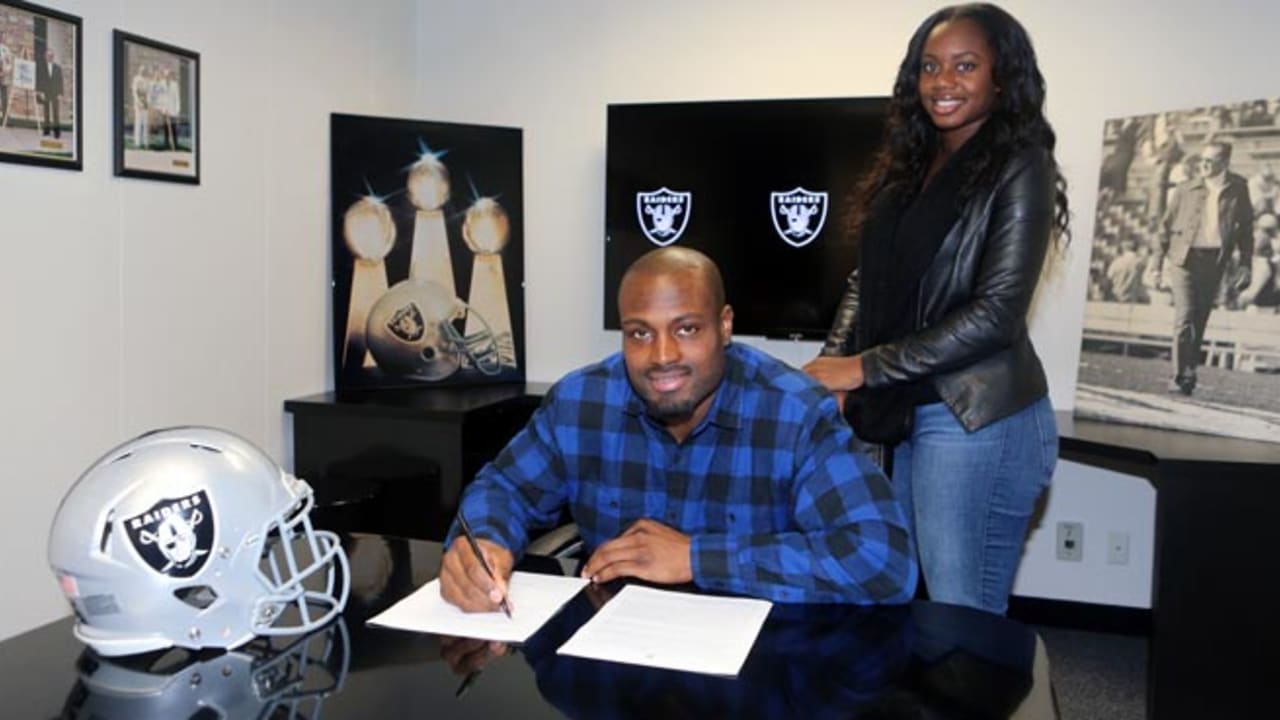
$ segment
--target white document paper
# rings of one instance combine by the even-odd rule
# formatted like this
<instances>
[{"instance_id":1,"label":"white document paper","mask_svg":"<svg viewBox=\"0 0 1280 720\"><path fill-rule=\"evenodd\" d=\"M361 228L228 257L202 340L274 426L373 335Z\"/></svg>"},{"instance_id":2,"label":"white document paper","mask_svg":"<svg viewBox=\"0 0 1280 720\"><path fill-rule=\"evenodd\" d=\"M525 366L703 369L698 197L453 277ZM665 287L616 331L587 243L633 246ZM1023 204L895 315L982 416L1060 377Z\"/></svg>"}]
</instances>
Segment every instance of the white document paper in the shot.
<instances>
[{"instance_id":1,"label":"white document paper","mask_svg":"<svg viewBox=\"0 0 1280 720\"><path fill-rule=\"evenodd\" d=\"M556 652L586 658L715 675L737 676L773 604L765 600L719 597L661 590L628 584Z\"/></svg>"},{"instance_id":2,"label":"white document paper","mask_svg":"<svg viewBox=\"0 0 1280 720\"><path fill-rule=\"evenodd\" d=\"M543 625L589 581L582 578L548 575L518 571L513 573L508 582L508 594L512 607L512 618L500 611L485 613L466 613L441 598L439 579L433 580L380 614L368 620L368 624L413 631L514 643L523 642Z\"/></svg>"}]
</instances>

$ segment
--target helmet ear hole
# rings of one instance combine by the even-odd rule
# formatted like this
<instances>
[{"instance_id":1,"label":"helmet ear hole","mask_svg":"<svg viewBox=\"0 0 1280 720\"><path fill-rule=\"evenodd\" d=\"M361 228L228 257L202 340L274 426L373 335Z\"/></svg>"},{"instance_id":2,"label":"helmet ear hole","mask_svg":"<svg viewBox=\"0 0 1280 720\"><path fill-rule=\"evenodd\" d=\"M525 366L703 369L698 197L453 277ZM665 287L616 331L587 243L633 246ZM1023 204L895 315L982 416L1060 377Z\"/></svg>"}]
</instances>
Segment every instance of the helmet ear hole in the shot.
<instances>
[{"instance_id":1,"label":"helmet ear hole","mask_svg":"<svg viewBox=\"0 0 1280 720\"><path fill-rule=\"evenodd\" d=\"M188 605L200 610L208 609L218 598L216 591L211 587L206 585L195 585L175 589L173 593L176 598Z\"/></svg>"}]
</instances>

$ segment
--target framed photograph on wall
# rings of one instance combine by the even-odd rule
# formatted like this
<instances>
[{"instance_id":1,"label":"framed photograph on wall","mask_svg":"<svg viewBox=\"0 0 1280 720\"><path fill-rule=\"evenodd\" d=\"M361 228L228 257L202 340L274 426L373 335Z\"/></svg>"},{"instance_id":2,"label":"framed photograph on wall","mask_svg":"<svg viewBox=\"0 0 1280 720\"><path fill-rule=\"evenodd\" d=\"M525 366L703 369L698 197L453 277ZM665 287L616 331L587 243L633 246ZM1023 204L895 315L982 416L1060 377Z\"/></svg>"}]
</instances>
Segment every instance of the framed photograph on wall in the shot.
<instances>
[{"instance_id":1,"label":"framed photograph on wall","mask_svg":"<svg viewBox=\"0 0 1280 720\"><path fill-rule=\"evenodd\" d=\"M522 131L516 128L337 114L331 116L331 198L335 388L339 389L473 385L524 381L524 339Z\"/></svg>"},{"instance_id":2,"label":"framed photograph on wall","mask_svg":"<svg viewBox=\"0 0 1280 720\"><path fill-rule=\"evenodd\" d=\"M199 184L199 66L200 58L198 53L117 30L113 33L114 57L113 93L114 101L114 143L115 175L193 184Z\"/></svg>"},{"instance_id":3,"label":"framed photograph on wall","mask_svg":"<svg viewBox=\"0 0 1280 720\"><path fill-rule=\"evenodd\" d=\"M82 87L82 22L80 18L36 5L16 0L0 0L0 161L77 170L82 170Z\"/></svg>"},{"instance_id":4,"label":"framed photograph on wall","mask_svg":"<svg viewBox=\"0 0 1280 720\"><path fill-rule=\"evenodd\" d=\"M1090 419L1280 443L1280 178L1280 97L1261 98L1110 119L1105 122L1086 307L1076 397L1076 415ZM1216 215L1218 223L1201 222Z\"/></svg>"}]
</instances>

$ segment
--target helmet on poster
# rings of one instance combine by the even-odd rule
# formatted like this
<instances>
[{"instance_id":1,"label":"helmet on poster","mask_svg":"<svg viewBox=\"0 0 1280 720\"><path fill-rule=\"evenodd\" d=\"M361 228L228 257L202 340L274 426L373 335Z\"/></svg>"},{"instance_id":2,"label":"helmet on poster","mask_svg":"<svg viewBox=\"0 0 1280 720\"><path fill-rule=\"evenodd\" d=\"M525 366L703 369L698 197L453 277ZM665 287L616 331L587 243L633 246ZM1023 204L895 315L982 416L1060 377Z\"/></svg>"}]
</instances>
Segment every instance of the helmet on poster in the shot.
<instances>
[{"instance_id":1,"label":"helmet on poster","mask_svg":"<svg viewBox=\"0 0 1280 720\"><path fill-rule=\"evenodd\" d=\"M249 442L229 432L207 427L179 427L148 433L115 448L92 465L68 491L56 513L49 538L48 560L76 616L75 636L103 656L116 656L169 648L234 648L255 637L306 633L332 620L344 607L349 589L347 560L336 534L313 529L309 515L314 502L311 486L281 470L269 456Z\"/></svg>"},{"instance_id":2,"label":"helmet on poster","mask_svg":"<svg viewBox=\"0 0 1280 720\"><path fill-rule=\"evenodd\" d=\"M411 278L393 285L371 308L366 327L366 336L369 349L379 367L390 373L432 381L442 380L452 375L465 365L473 367L485 375L495 375L502 371L502 360L498 342L482 315L437 283ZM474 315L483 330L464 337L453 323L469 315Z\"/></svg>"}]
</instances>

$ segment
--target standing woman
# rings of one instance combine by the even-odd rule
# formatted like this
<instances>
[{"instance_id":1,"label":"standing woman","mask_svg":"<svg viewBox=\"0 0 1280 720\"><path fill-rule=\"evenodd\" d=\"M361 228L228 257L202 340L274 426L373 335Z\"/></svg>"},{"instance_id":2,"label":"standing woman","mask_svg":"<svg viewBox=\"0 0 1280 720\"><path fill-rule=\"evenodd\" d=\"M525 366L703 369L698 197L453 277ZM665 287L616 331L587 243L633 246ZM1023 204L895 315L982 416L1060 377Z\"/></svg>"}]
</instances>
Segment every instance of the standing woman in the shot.
<instances>
[{"instance_id":1,"label":"standing woman","mask_svg":"<svg viewBox=\"0 0 1280 720\"><path fill-rule=\"evenodd\" d=\"M862 440L892 446L893 491L908 514L930 598L1004 614L1030 516L1057 463L1057 433L1044 372L1028 337L1026 317L1052 235L1066 242L1068 211L1064 182L1053 155L1055 136L1042 111L1045 87L1027 32L1005 11L988 3L946 7L924 21L912 38L895 83L885 141L857 192L851 224L861 257L821 355L804 369L847 402L846 413Z\"/></svg>"}]
</instances>

